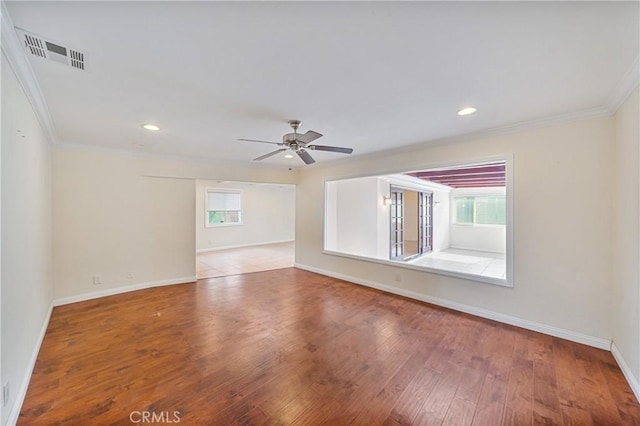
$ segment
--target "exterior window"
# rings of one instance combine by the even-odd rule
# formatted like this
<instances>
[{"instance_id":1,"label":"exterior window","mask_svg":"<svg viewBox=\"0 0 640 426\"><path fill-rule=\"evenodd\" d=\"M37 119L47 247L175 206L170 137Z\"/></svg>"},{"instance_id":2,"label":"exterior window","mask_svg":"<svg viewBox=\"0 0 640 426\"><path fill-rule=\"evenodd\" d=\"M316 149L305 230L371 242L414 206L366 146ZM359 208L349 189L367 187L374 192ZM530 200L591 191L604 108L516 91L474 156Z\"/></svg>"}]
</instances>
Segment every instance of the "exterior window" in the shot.
<instances>
[{"instance_id":1,"label":"exterior window","mask_svg":"<svg viewBox=\"0 0 640 426\"><path fill-rule=\"evenodd\" d=\"M230 225L237 225L241 224L241 195L240 191L231 190L207 189L206 194L206 221L205 226L210 227Z\"/></svg>"},{"instance_id":2,"label":"exterior window","mask_svg":"<svg viewBox=\"0 0 640 426\"><path fill-rule=\"evenodd\" d=\"M482 196L467 196L455 198L455 207L456 211L455 218L455 223L465 225L506 225L506 200L504 195L484 195Z\"/></svg>"},{"instance_id":3,"label":"exterior window","mask_svg":"<svg viewBox=\"0 0 640 426\"><path fill-rule=\"evenodd\" d=\"M470 225L474 223L474 197L459 197L455 198L456 218L456 224L468 224Z\"/></svg>"}]
</instances>

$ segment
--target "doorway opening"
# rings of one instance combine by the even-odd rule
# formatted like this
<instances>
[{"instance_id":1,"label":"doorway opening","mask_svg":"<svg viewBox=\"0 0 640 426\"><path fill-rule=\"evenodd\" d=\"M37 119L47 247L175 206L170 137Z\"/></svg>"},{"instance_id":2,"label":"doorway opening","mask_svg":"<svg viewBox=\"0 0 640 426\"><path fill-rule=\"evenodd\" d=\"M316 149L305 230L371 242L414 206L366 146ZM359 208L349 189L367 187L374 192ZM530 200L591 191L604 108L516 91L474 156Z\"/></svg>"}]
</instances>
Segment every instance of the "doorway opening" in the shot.
<instances>
[{"instance_id":1,"label":"doorway opening","mask_svg":"<svg viewBox=\"0 0 640 426\"><path fill-rule=\"evenodd\" d=\"M198 279L213 278L292 267L294 263L295 205L295 185L229 181L197 180L196 185L196 275Z\"/></svg>"},{"instance_id":2,"label":"doorway opening","mask_svg":"<svg viewBox=\"0 0 640 426\"><path fill-rule=\"evenodd\" d=\"M428 191L418 191L392 185L390 189L391 204L390 219L390 260L398 260L405 261L431 252L433 245L432 239L433 231L433 193Z\"/></svg>"}]
</instances>

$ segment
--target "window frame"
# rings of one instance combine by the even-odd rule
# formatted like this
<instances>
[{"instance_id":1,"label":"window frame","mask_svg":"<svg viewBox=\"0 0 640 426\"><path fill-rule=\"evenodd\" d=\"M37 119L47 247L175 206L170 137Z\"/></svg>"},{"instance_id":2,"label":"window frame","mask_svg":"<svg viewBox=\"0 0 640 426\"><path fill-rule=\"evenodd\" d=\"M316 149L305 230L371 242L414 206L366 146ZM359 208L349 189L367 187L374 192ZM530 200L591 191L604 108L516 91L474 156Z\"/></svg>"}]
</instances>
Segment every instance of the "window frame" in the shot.
<instances>
[{"instance_id":1,"label":"window frame","mask_svg":"<svg viewBox=\"0 0 640 426\"><path fill-rule=\"evenodd\" d=\"M322 227L323 233L323 254L365 262L389 266L396 268L412 270L463 279L473 282L491 284L507 288L512 288L516 286L515 280L514 207L514 153L504 153L480 157L466 157L462 156L406 167L395 167L387 169L380 169L375 172L364 172L349 174L344 174L323 179L324 190ZM479 164L504 160L506 167L505 185L506 225L477 225L481 226L505 226L506 250L505 254L506 266L506 279L501 279L461 272L456 272L448 270L414 265L337 251L328 248L327 219L329 214L328 203L328 183L349 179L397 174L405 174L413 171L426 170L447 167L453 167Z\"/></svg>"},{"instance_id":2,"label":"window frame","mask_svg":"<svg viewBox=\"0 0 640 426\"><path fill-rule=\"evenodd\" d=\"M232 226L242 226L243 213L242 215L243 198L242 189L223 188L205 187L204 208L204 224L205 228L225 227ZM231 222L213 223L209 222L209 213L214 210L208 210L209 202L209 193L219 193L238 194L240 199L240 203L238 213L238 222ZM231 211L237 211L235 210L228 210Z\"/></svg>"}]
</instances>

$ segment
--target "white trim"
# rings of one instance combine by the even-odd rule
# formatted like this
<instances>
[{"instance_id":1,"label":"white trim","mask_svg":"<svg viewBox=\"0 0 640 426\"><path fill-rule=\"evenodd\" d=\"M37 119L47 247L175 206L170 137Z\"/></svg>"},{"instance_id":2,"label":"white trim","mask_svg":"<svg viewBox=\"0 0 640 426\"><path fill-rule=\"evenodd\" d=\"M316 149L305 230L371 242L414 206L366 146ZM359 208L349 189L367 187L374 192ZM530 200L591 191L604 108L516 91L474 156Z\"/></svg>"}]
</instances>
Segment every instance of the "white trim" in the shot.
<instances>
[{"instance_id":1,"label":"white trim","mask_svg":"<svg viewBox=\"0 0 640 426\"><path fill-rule=\"evenodd\" d=\"M498 154L494 154L480 157L476 156L465 157L464 153L460 153L454 160L446 160L431 162L426 162L420 161L419 163L406 166L399 166L395 165L388 169L384 169L374 172L366 171L342 175L323 180L324 183L333 182L349 179L369 177L387 177L393 175L412 173L426 170L437 169L455 166L462 167L469 165L502 161L508 161L513 162L513 152L505 152ZM363 154L362 159L366 156L373 156L373 154ZM308 167L313 167L316 163L305 166ZM398 152L402 151L402 147L398 147ZM507 172L508 174L509 163L507 163ZM345 161L343 159L334 161Z\"/></svg>"},{"instance_id":2,"label":"white trim","mask_svg":"<svg viewBox=\"0 0 640 426\"><path fill-rule=\"evenodd\" d=\"M99 152L115 154L141 159L180 161L202 164L213 167L217 165L226 166L247 167L257 170L282 171L281 167L276 166L266 163L262 163L249 160L245 161L237 160L224 160L217 157L206 157L183 154L185 155L156 153L137 149L128 149L111 147L107 146L73 142L62 140L58 140L57 148L72 150L87 150L95 152ZM252 181L243 182L233 177L228 177L216 175L207 177L185 176L170 176L176 178L206 180L218 181L219 180L227 180L231 182L269 184L288 185L295 186L296 184L289 181L264 182ZM165 175L146 172L141 172L141 176L152 177L168 177ZM294 172L305 164L298 166L292 165L291 167Z\"/></svg>"},{"instance_id":3,"label":"white trim","mask_svg":"<svg viewBox=\"0 0 640 426\"><path fill-rule=\"evenodd\" d=\"M217 251L222 250L239 248L252 247L267 245L273 244L288 243L295 242L295 240L279 240L275 241L263 242L256 243L244 244L227 246L199 249L196 250L196 253L201 253Z\"/></svg>"},{"instance_id":4,"label":"white trim","mask_svg":"<svg viewBox=\"0 0 640 426\"><path fill-rule=\"evenodd\" d=\"M487 250L483 250L476 248L457 246L450 245L449 247L439 251L444 251L448 249L453 249L469 251L484 253L497 254L505 255L505 261L506 259L506 253L504 252L495 251ZM472 225L461 225L457 224L454 226L474 226ZM494 226L492 225L479 225L482 226ZM504 225L496 225L499 226L503 226L504 228Z\"/></svg>"},{"instance_id":5,"label":"white trim","mask_svg":"<svg viewBox=\"0 0 640 426\"><path fill-rule=\"evenodd\" d=\"M637 56L629 69L620 82L618 83L613 91L608 98L605 105L610 114L614 115L617 111L640 83L639 79L640 71L640 56Z\"/></svg>"},{"instance_id":6,"label":"white trim","mask_svg":"<svg viewBox=\"0 0 640 426\"><path fill-rule=\"evenodd\" d=\"M513 189L514 185L514 169L513 153L505 153L479 158L468 158L455 161L444 161L433 164L415 167L409 167L409 171L400 171L396 170L387 173L350 175L346 177L324 180L324 203L322 223L323 235L323 254L327 254L398 267L423 271L465 279L478 282L493 284L505 287L515 287L514 262L514 238L513 234L514 216ZM326 223L327 211L327 183L356 178L369 177L385 178L386 176L414 171L426 170L451 167L462 167L466 165L483 164L497 161L504 161L506 165L506 187L505 191L506 201L506 230L505 243L506 279L491 277L480 275L414 265L379 258L369 257L334 251L326 249L327 241Z\"/></svg>"},{"instance_id":7,"label":"white trim","mask_svg":"<svg viewBox=\"0 0 640 426\"><path fill-rule=\"evenodd\" d=\"M399 174L394 174L392 175L386 175L376 176L390 184L405 189L421 191L425 190L432 191L436 190L443 192L450 193L452 189L451 187L434 182L428 181L407 175Z\"/></svg>"},{"instance_id":8,"label":"white trim","mask_svg":"<svg viewBox=\"0 0 640 426\"><path fill-rule=\"evenodd\" d=\"M112 288L94 292L85 293L77 295L54 299L52 303L55 306L59 306L94 299L144 289L169 285L190 283L198 281L197 280L196 276L191 276L187 277L184 277L166 280L154 281Z\"/></svg>"},{"instance_id":9,"label":"white trim","mask_svg":"<svg viewBox=\"0 0 640 426\"><path fill-rule=\"evenodd\" d=\"M636 399L640 401L640 384L637 379L633 374L630 369L623 356L613 341L611 347L611 352L613 356L630 386L636 397Z\"/></svg>"},{"instance_id":10,"label":"white trim","mask_svg":"<svg viewBox=\"0 0 640 426\"><path fill-rule=\"evenodd\" d=\"M48 310L35 346L34 346L26 371L12 407L11 408L7 421L7 425L16 425L24 401L39 352L40 348L45 336L51 316L54 305L51 303Z\"/></svg>"},{"instance_id":11,"label":"white trim","mask_svg":"<svg viewBox=\"0 0 640 426\"><path fill-rule=\"evenodd\" d=\"M352 259L367 262L380 264L399 268L410 269L422 272L433 273L471 281L497 285L503 287L512 288L513 286L505 279L486 276L430 267L426 266L377 258L363 256L328 250L323 250L322 253L324 254Z\"/></svg>"},{"instance_id":12,"label":"white trim","mask_svg":"<svg viewBox=\"0 0 640 426\"><path fill-rule=\"evenodd\" d=\"M296 263L295 267L301 269L335 278L418 300L488 319L553 336L605 350L611 350L611 341L606 339L591 336L519 318L451 301L408 290L402 289L396 287L325 270L302 264Z\"/></svg>"},{"instance_id":13,"label":"white trim","mask_svg":"<svg viewBox=\"0 0 640 426\"><path fill-rule=\"evenodd\" d=\"M225 227L240 226L244 225L241 223L242 217L241 217L240 218L240 222L220 223L205 224L205 228L214 228ZM205 218L208 216L208 212L207 210L205 217ZM243 212L239 211L240 215L241 216L242 216L241 213Z\"/></svg>"},{"instance_id":14,"label":"white trim","mask_svg":"<svg viewBox=\"0 0 640 426\"><path fill-rule=\"evenodd\" d=\"M538 119L523 121L488 129L484 131L480 131L474 134L469 134L470 138L464 135L465 140L483 138L496 136L518 132L522 130L547 127L557 125L594 118L605 117L611 115L609 111L604 107L598 107L589 109L561 114Z\"/></svg>"},{"instance_id":15,"label":"white trim","mask_svg":"<svg viewBox=\"0 0 640 426\"><path fill-rule=\"evenodd\" d=\"M5 2L1 2L0 24L1 30L1 49L4 54L31 104L44 133L50 142L55 144L58 142L54 125L46 102L34 72L15 31L13 22L8 12Z\"/></svg>"}]
</instances>

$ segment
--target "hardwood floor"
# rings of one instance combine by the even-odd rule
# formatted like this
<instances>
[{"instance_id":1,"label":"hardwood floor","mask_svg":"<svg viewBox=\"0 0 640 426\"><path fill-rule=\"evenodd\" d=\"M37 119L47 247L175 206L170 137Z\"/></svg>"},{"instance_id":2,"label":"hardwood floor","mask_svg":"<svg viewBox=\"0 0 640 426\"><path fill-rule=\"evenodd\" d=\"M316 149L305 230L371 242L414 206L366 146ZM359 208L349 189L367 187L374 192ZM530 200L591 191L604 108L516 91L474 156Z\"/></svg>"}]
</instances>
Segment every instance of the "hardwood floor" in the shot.
<instances>
[{"instance_id":1,"label":"hardwood floor","mask_svg":"<svg viewBox=\"0 0 640 426\"><path fill-rule=\"evenodd\" d=\"M295 242L285 242L283 243L275 243L198 253L196 259L196 273L198 279L218 277L241 274L292 267L294 264L294 256Z\"/></svg>"},{"instance_id":2,"label":"hardwood floor","mask_svg":"<svg viewBox=\"0 0 640 426\"><path fill-rule=\"evenodd\" d=\"M362 424L444 424L448 425L601 424L640 424L640 407L610 353L600 350L292 268L280 270L205 280L196 283L148 289L55 308L34 371L19 420L20 425L43 424L130 424L145 415L174 420L176 410L181 424Z\"/></svg>"}]
</instances>

